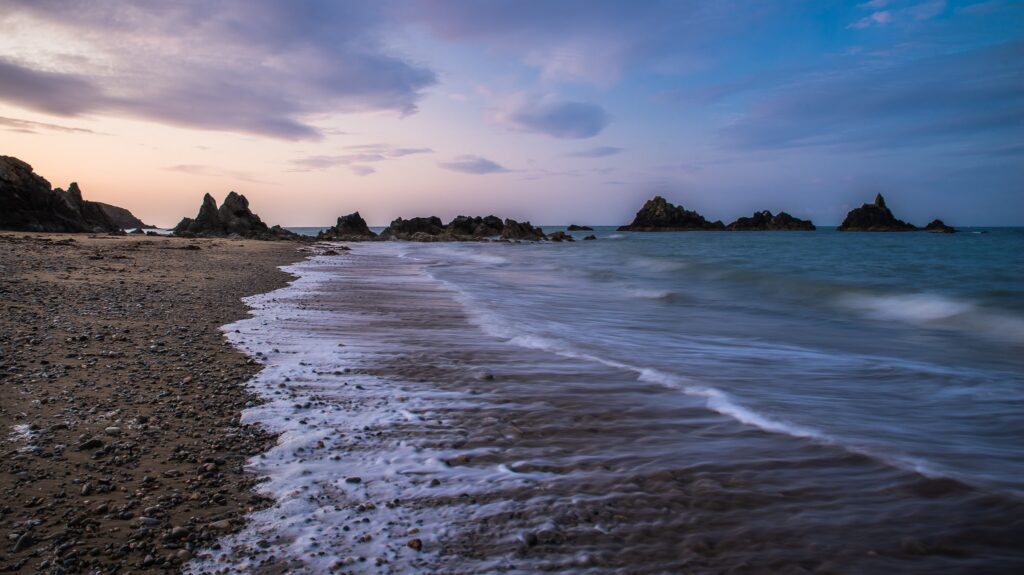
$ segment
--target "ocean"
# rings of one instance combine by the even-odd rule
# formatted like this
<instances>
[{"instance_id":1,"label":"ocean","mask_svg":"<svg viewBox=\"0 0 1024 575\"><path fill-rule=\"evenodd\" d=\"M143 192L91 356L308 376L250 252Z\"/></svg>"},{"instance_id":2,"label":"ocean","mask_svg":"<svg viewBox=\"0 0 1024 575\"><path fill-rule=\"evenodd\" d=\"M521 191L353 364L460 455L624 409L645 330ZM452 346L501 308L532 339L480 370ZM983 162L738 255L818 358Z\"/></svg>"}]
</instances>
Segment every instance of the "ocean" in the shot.
<instances>
[{"instance_id":1,"label":"ocean","mask_svg":"<svg viewBox=\"0 0 1024 575\"><path fill-rule=\"evenodd\" d=\"M915 233L760 232L623 233L597 227L598 240L569 243L364 243L340 255L316 256L286 269L298 277L285 289L251 298L253 317L225 327L229 340L266 366L249 384L268 402L247 410L242 420L283 434L277 448L251 461L252 470L269 478L259 489L278 500L212 555L191 563L190 571L263 571L270 565L308 572L583 573L1024 573L1024 228L967 228L954 235Z\"/></svg>"}]
</instances>

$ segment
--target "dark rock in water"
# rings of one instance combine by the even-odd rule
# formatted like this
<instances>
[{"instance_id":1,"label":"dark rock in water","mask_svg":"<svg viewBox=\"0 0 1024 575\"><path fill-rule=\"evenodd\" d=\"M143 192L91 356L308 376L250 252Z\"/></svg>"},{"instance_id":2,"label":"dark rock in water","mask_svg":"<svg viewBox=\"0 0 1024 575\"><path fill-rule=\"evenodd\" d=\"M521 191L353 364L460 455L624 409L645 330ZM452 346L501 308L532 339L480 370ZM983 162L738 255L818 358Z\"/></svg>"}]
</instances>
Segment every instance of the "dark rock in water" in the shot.
<instances>
[{"instance_id":1,"label":"dark rock in water","mask_svg":"<svg viewBox=\"0 0 1024 575\"><path fill-rule=\"evenodd\" d=\"M908 231L914 231L919 229L912 225L897 219L887 207L881 194L877 194L873 204L866 204L849 212L843 222L836 230L841 231L899 232Z\"/></svg>"},{"instance_id":2,"label":"dark rock in water","mask_svg":"<svg viewBox=\"0 0 1024 575\"><path fill-rule=\"evenodd\" d=\"M53 189L48 181L35 173L30 165L14 157L0 155L0 229L45 232L118 232L122 229L115 224L96 202L85 201L77 184L72 182L67 192L60 189Z\"/></svg>"},{"instance_id":3,"label":"dark rock in water","mask_svg":"<svg viewBox=\"0 0 1024 575\"><path fill-rule=\"evenodd\" d=\"M950 226L947 226L942 220L936 219L929 223L925 226L924 230L931 233L955 233L956 229Z\"/></svg>"},{"instance_id":4,"label":"dark rock in water","mask_svg":"<svg viewBox=\"0 0 1024 575\"><path fill-rule=\"evenodd\" d=\"M725 230L725 225L721 221L709 222L702 216L696 212L687 210L680 206L676 206L668 202L662 196L658 196L647 201L637 214L631 224L619 227L617 231L681 231L704 230Z\"/></svg>"},{"instance_id":5,"label":"dark rock in water","mask_svg":"<svg viewBox=\"0 0 1024 575\"><path fill-rule=\"evenodd\" d=\"M548 235L548 239L555 242L568 241L572 242L574 239L572 235L566 233L561 231L558 231Z\"/></svg>"},{"instance_id":6,"label":"dark rock in water","mask_svg":"<svg viewBox=\"0 0 1024 575\"><path fill-rule=\"evenodd\" d=\"M358 212L355 212L338 218L336 225L319 233L317 237L318 240L337 241L355 241L372 240L378 235L371 231L365 221Z\"/></svg>"},{"instance_id":7,"label":"dark rock in water","mask_svg":"<svg viewBox=\"0 0 1024 575\"><path fill-rule=\"evenodd\" d=\"M406 220L402 218L395 219L380 235L380 239L386 240L393 239L411 241L429 241L433 238L444 235L446 231L445 225L437 216L417 217Z\"/></svg>"},{"instance_id":8,"label":"dark rock in water","mask_svg":"<svg viewBox=\"0 0 1024 575\"><path fill-rule=\"evenodd\" d=\"M583 238L585 241L588 240L595 240L598 238L594 235L588 235Z\"/></svg>"},{"instance_id":9,"label":"dark rock in water","mask_svg":"<svg viewBox=\"0 0 1024 575\"><path fill-rule=\"evenodd\" d=\"M539 241L547 238L541 228L532 226L529 221L521 223L511 219L504 220L504 228L501 235L501 239L506 240L516 240Z\"/></svg>"},{"instance_id":10,"label":"dark rock in water","mask_svg":"<svg viewBox=\"0 0 1024 575\"><path fill-rule=\"evenodd\" d=\"M593 231L593 228L588 226L583 226L572 224L567 227L567 231Z\"/></svg>"},{"instance_id":11,"label":"dark rock in water","mask_svg":"<svg viewBox=\"0 0 1024 575\"><path fill-rule=\"evenodd\" d=\"M485 238L500 236L504 229L504 224L500 218L490 215L486 217L469 217L460 215L451 221L447 227L449 234L456 236L463 236L474 239Z\"/></svg>"},{"instance_id":12,"label":"dark rock in water","mask_svg":"<svg viewBox=\"0 0 1024 575\"><path fill-rule=\"evenodd\" d=\"M116 225L123 229L152 229L156 227L151 225L146 224L136 217L127 209L100 202L95 202L107 215Z\"/></svg>"},{"instance_id":13,"label":"dark rock in water","mask_svg":"<svg viewBox=\"0 0 1024 575\"><path fill-rule=\"evenodd\" d=\"M254 213L249 208L248 199L232 191L226 197L219 209L210 193L205 195L196 219L184 218L173 230L174 235L185 237L214 237L237 236L250 239L267 240L288 239L292 240L305 239L301 236L277 226L270 228Z\"/></svg>"},{"instance_id":14,"label":"dark rock in water","mask_svg":"<svg viewBox=\"0 0 1024 575\"><path fill-rule=\"evenodd\" d=\"M742 217L727 226L726 230L735 231L812 231L816 229L812 221L796 218L785 212L773 216L770 211L755 212L752 217Z\"/></svg>"}]
</instances>

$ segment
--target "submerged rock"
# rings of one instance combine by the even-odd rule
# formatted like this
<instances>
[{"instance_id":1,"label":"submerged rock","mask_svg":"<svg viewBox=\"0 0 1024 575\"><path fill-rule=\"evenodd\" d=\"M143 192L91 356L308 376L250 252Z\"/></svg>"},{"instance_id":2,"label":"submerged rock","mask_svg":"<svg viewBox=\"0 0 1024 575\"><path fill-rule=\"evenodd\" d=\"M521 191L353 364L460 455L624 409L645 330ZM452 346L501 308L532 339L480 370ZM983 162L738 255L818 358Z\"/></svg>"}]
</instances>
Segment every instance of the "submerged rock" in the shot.
<instances>
[{"instance_id":1,"label":"submerged rock","mask_svg":"<svg viewBox=\"0 0 1024 575\"><path fill-rule=\"evenodd\" d=\"M817 229L811 221L796 218L785 212L774 215L769 211L766 210L754 213L752 217L742 217L728 225L726 229L730 231L812 231Z\"/></svg>"},{"instance_id":2,"label":"submerged rock","mask_svg":"<svg viewBox=\"0 0 1024 575\"><path fill-rule=\"evenodd\" d=\"M371 231L365 221L358 212L355 212L338 218L336 225L319 233L316 239L323 240L356 241L371 240L377 237L377 234Z\"/></svg>"},{"instance_id":3,"label":"submerged rock","mask_svg":"<svg viewBox=\"0 0 1024 575\"><path fill-rule=\"evenodd\" d=\"M956 229L950 226L946 225L943 221L939 219L935 219L929 223L925 226L924 230L931 233L955 233Z\"/></svg>"},{"instance_id":4,"label":"submerged rock","mask_svg":"<svg viewBox=\"0 0 1024 575\"><path fill-rule=\"evenodd\" d=\"M585 241L590 240L596 240L597 238L595 235L591 234L592 235L588 235L583 238Z\"/></svg>"},{"instance_id":5,"label":"submerged rock","mask_svg":"<svg viewBox=\"0 0 1024 575\"><path fill-rule=\"evenodd\" d=\"M915 226L897 219L887 207L881 194L877 194L874 203L863 205L850 211L842 223L836 230L840 231L898 232L918 230Z\"/></svg>"},{"instance_id":6,"label":"submerged rock","mask_svg":"<svg viewBox=\"0 0 1024 575\"><path fill-rule=\"evenodd\" d=\"M48 181L35 173L29 164L11 156L0 156L0 229L45 232L120 232L121 228L107 215L98 203L84 200L78 184L73 182L66 192L58 188L54 190Z\"/></svg>"},{"instance_id":7,"label":"submerged rock","mask_svg":"<svg viewBox=\"0 0 1024 575\"><path fill-rule=\"evenodd\" d=\"M567 241L571 242L575 241L572 235L566 233L561 231L558 231L548 235L548 240L556 242Z\"/></svg>"},{"instance_id":8,"label":"submerged rock","mask_svg":"<svg viewBox=\"0 0 1024 575\"><path fill-rule=\"evenodd\" d=\"M637 213L631 224L619 227L617 231L681 231L704 230L724 230L726 226L720 221L710 222L696 212L687 210L681 206L677 206L670 203L661 196L657 196L647 201Z\"/></svg>"},{"instance_id":9,"label":"submerged rock","mask_svg":"<svg viewBox=\"0 0 1024 575\"><path fill-rule=\"evenodd\" d=\"M195 219L183 218L173 230L174 235L186 237L214 237L237 236L250 239L266 240L289 239L303 239L299 235L277 226L270 228L254 213L250 210L248 201L244 196L232 191L226 197L219 209L214 199L210 194L205 194L199 211Z\"/></svg>"}]
</instances>

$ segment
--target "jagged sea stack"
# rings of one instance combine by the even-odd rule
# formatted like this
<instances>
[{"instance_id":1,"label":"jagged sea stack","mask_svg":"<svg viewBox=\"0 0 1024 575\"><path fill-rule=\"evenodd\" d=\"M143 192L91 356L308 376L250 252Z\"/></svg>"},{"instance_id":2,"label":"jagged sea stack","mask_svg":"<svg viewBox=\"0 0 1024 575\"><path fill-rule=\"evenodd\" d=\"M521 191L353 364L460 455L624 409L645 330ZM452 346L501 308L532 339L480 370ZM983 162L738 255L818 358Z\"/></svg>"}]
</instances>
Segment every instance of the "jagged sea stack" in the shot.
<instances>
[{"instance_id":1,"label":"jagged sea stack","mask_svg":"<svg viewBox=\"0 0 1024 575\"><path fill-rule=\"evenodd\" d=\"M205 194L198 214L195 219L183 218L173 230L174 235L186 237L221 237L234 236L251 239L266 240L289 239L301 239L298 235L284 229L279 226L269 227L254 213L250 210L248 200L243 196L232 191L226 197L219 209L214 199L210 194Z\"/></svg>"},{"instance_id":2,"label":"jagged sea stack","mask_svg":"<svg viewBox=\"0 0 1024 575\"><path fill-rule=\"evenodd\" d=\"M710 222L696 212L687 210L681 206L675 206L659 195L647 201L637 213L631 224L619 227L617 231L640 231L644 232L659 231L725 230L725 225L720 221Z\"/></svg>"},{"instance_id":3,"label":"jagged sea stack","mask_svg":"<svg viewBox=\"0 0 1024 575\"><path fill-rule=\"evenodd\" d=\"M866 204L849 212L843 222L836 230L840 231L896 232L916 231L918 228L895 217L887 207L881 194L877 194L873 204Z\"/></svg>"}]
</instances>

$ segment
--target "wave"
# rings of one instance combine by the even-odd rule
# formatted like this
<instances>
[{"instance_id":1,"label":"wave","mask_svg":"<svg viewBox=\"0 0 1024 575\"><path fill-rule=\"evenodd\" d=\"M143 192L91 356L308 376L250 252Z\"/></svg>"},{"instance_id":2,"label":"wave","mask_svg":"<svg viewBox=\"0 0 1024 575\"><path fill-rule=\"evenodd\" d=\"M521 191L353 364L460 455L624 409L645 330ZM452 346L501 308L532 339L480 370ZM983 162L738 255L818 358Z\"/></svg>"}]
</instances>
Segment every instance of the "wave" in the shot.
<instances>
[{"instance_id":1,"label":"wave","mask_svg":"<svg viewBox=\"0 0 1024 575\"><path fill-rule=\"evenodd\" d=\"M629 295L634 298L643 299L658 300L668 302L677 301L680 297L679 293L669 290L663 290L651 289L638 288L629 290Z\"/></svg>"},{"instance_id":2,"label":"wave","mask_svg":"<svg viewBox=\"0 0 1024 575\"><path fill-rule=\"evenodd\" d=\"M1016 317L1009 312L982 307L971 301L956 299L934 293L886 294L846 293L837 297L838 305L876 320L893 321L930 328L974 332L1005 341L1024 343L1024 318Z\"/></svg>"}]
</instances>

